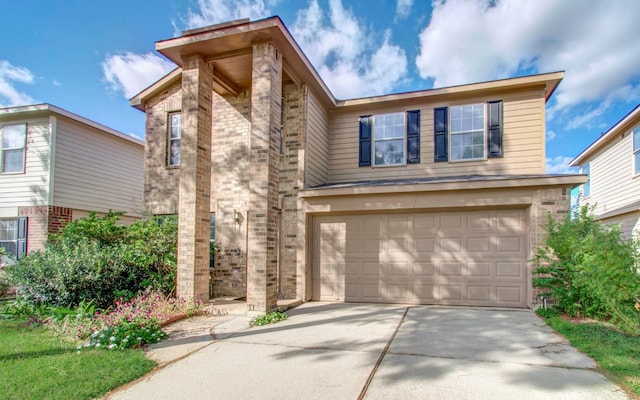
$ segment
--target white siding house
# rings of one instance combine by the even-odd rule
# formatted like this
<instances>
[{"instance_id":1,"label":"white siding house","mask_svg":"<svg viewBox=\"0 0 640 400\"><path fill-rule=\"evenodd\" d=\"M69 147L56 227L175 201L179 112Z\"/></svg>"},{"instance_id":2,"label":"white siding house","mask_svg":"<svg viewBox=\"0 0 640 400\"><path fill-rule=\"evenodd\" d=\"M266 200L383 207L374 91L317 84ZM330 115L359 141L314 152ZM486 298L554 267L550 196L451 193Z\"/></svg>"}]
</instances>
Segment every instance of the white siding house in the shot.
<instances>
[{"instance_id":1,"label":"white siding house","mask_svg":"<svg viewBox=\"0 0 640 400\"><path fill-rule=\"evenodd\" d=\"M90 211L105 213L111 210L125 212L123 220L131 221L141 217L144 173L143 168L144 142L50 104L39 104L19 107L0 108L0 137L2 146L0 150L0 247L4 247L8 253L17 256L32 250L42 249L49 233L54 233L69 220L87 216Z\"/></svg>"},{"instance_id":2,"label":"white siding house","mask_svg":"<svg viewBox=\"0 0 640 400\"><path fill-rule=\"evenodd\" d=\"M579 155L571 162L571 166L577 166L581 168L581 172L588 175L588 182L581 187L580 199L582 204L588 204L594 206L596 216L603 222L613 224L619 224L627 239L640 232L640 105L638 105Z\"/></svg>"}]
</instances>

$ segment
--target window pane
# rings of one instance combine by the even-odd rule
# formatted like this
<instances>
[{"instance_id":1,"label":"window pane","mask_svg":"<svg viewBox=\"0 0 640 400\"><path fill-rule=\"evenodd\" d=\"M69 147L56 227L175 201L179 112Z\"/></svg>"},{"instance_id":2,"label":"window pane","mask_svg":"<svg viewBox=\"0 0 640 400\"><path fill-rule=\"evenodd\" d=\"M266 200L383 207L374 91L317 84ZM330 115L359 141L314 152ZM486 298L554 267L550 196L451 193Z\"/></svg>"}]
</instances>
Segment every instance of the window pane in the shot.
<instances>
[{"instance_id":1,"label":"window pane","mask_svg":"<svg viewBox=\"0 0 640 400\"><path fill-rule=\"evenodd\" d=\"M210 214L210 242L214 242L215 240L215 214L211 213L213 214Z\"/></svg>"},{"instance_id":2,"label":"window pane","mask_svg":"<svg viewBox=\"0 0 640 400\"><path fill-rule=\"evenodd\" d=\"M393 114L383 114L374 116L374 139L380 140L385 139L404 138L404 113L395 113Z\"/></svg>"},{"instance_id":3,"label":"window pane","mask_svg":"<svg viewBox=\"0 0 640 400\"><path fill-rule=\"evenodd\" d=\"M15 257L17 254L17 242L13 241L0 241L0 247L3 247L8 255L11 255Z\"/></svg>"},{"instance_id":4,"label":"window pane","mask_svg":"<svg viewBox=\"0 0 640 400\"><path fill-rule=\"evenodd\" d=\"M17 234L17 220L13 219L2 219L0 222L0 240L16 240Z\"/></svg>"},{"instance_id":5,"label":"window pane","mask_svg":"<svg viewBox=\"0 0 640 400\"><path fill-rule=\"evenodd\" d=\"M633 148L634 152L640 150L640 127L633 131Z\"/></svg>"},{"instance_id":6,"label":"window pane","mask_svg":"<svg viewBox=\"0 0 640 400\"><path fill-rule=\"evenodd\" d=\"M375 143L375 165L389 165L402 164L404 161L404 140L390 140L388 141L379 141Z\"/></svg>"},{"instance_id":7,"label":"window pane","mask_svg":"<svg viewBox=\"0 0 640 400\"><path fill-rule=\"evenodd\" d=\"M3 172L20 172L24 171L24 149L19 149L15 150L3 150Z\"/></svg>"},{"instance_id":8,"label":"window pane","mask_svg":"<svg viewBox=\"0 0 640 400\"><path fill-rule=\"evenodd\" d=\"M3 127L2 136L2 145L3 149L14 148L23 148L25 143L26 131L26 127L25 123L20 125L9 125Z\"/></svg>"},{"instance_id":9,"label":"window pane","mask_svg":"<svg viewBox=\"0 0 640 400\"><path fill-rule=\"evenodd\" d=\"M179 165L180 163L180 139L170 140L169 166L170 165Z\"/></svg>"},{"instance_id":10,"label":"window pane","mask_svg":"<svg viewBox=\"0 0 640 400\"><path fill-rule=\"evenodd\" d=\"M637 152L634 156L635 164L635 169L634 167L635 174L640 174L640 152Z\"/></svg>"}]
</instances>

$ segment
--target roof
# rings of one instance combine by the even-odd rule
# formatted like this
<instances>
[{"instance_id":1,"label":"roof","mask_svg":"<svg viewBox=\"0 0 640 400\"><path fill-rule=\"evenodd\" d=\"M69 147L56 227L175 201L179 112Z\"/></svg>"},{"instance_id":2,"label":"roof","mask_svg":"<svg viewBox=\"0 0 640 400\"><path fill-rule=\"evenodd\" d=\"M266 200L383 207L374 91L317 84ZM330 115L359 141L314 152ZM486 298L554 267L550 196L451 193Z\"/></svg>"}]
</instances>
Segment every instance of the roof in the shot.
<instances>
[{"instance_id":1,"label":"roof","mask_svg":"<svg viewBox=\"0 0 640 400\"><path fill-rule=\"evenodd\" d=\"M283 54L283 75L297 83L302 82L306 83L311 87L328 109L363 106L429 97L443 96L472 95L476 92L482 92L534 87L544 89L546 101L550 98L564 76L562 71L542 74L418 91L342 100L335 98L301 49L295 41L280 18L276 16L252 22L246 19L181 32L182 36L157 42L156 49L179 67L129 100L131 105L143 111L146 101L180 80L183 54L202 54L205 61L214 64L214 88L216 84L216 70L221 76L219 91L233 92L224 87L225 81L231 81L231 86L245 87L250 84L252 45L257 42L272 41Z\"/></svg>"},{"instance_id":2,"label":"roof","mask_svg":"<svg viewBox=\"0 0 640 400\"><path fill-rule=\"evenodd\" d=\"M475 175L432 177L394 180L379 180L338 183L330 183L308 188L304 188L301 192L302 197L330 196L381 193L387 193L391 194L405 192L453 190L470 189L499 189L521 187L548 186L559 185L576 186L586 182L587 176L580 174L530 174L526 175Z\"/></svg>"},{"instance_id":3,"label":"roof","mask_svg":"<svg viewBox=\"0 0 640 400\"><path fill-rule=\"evenodd\" d=\"M614 138L632 128L637 124L640 123L640 103L637 106L622 118L607 131L604 133L570 162L570 166L579 166L585 163L593 156L606 147Z\"/></svg>"},{"instance_id":4,"label":"roof","mask_svg":"<svg viewBox=\"0 0 640 400\"><path fill-rule=\"evenodd\" d=\"M99 130L141 146L144 146L144 141L111 128L51 104L45 103L40 104L30 105L12 107L0 108L0 122L21 117L30 117L39 114L54 114L62 116Z\"/></svg>"}]
</instances>

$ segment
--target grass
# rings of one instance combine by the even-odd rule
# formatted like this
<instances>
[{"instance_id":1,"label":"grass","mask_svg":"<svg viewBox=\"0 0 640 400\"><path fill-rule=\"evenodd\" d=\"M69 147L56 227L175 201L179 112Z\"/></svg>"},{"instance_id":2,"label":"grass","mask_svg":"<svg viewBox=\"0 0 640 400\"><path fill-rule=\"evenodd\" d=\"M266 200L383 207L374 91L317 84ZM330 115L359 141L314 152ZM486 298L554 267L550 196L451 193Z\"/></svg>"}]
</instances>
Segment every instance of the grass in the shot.
<instances>
[{"instance_id":1,"label":"grass","mask_svg":"<svg viewBox=\"0 0 640 400\"><path fill-rule=\"evenodd\" d=\"M78 354L75 343L61 339L42 327L29 325L28 321L24 319L0 320L0 389L1 397L6 400L21 399L88 399L102 396L107 392L139 377L153 369L155 364L146 358L141 350L106 351L102 350L84 350Z\"/></svg>"},{"instance_id":2,"label":"grass","mask_svg":"<svg viewBox=\"0 0 640 400\"><path fill-rule=\"evenodd\" d=\"M601 368L609 373L612 377L625 386L628 390L636 395L640 395L640 335L631 335L623 333L608 325L596 322L588 323L574 323L557 316L547 318L547 323L555 330L567 338L574 347L596 360Z\"/></svg>"}]
</instances>

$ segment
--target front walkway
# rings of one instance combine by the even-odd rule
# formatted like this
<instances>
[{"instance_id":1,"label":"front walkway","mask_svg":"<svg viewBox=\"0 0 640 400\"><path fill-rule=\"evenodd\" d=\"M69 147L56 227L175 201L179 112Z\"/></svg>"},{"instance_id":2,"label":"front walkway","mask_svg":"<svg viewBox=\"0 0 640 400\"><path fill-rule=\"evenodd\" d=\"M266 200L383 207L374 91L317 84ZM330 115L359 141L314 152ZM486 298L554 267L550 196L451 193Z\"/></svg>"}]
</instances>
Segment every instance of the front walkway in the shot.
<instances>
[{"instance_id":1,"label":"front walkway","mask_svg":"<svg viewBox=\"0 0 640 400\"><path fill-rule=\"evenodd\" d=\"M594 370L595 362L571 347L529 310L512 310L352 304L307 303L288 311L289 319L272 325L248 328L249 317L228 318L212 329L220 337L188 356L171 363L108 397L112 399L172 399L187 398L210 399L413 399L628 399L621 389Z\"/></svg>"}]
</instances>

